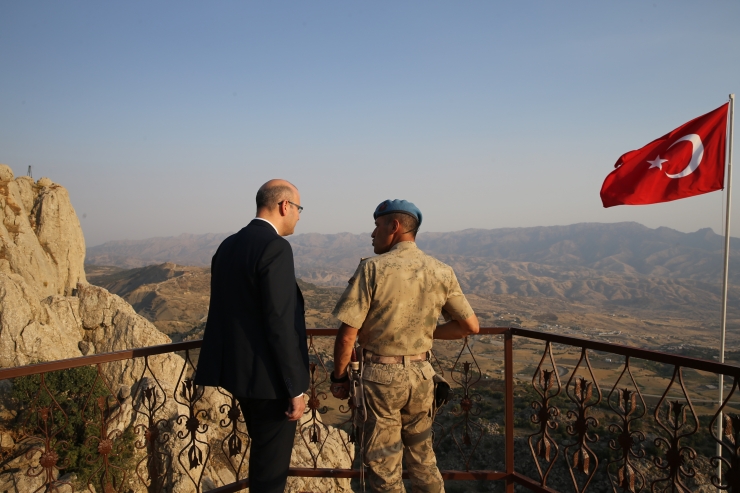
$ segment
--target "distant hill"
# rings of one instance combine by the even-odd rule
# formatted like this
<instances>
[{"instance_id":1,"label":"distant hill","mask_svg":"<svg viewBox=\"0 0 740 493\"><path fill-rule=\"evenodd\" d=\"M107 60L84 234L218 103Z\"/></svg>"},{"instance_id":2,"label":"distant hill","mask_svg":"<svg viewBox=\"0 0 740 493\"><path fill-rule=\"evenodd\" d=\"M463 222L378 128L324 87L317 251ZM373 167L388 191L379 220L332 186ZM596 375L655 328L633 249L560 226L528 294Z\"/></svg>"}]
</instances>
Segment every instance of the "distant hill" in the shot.
<instances>
[{"instance_id":1,"label":"distant hill","mask_svg":"<svg viewBox=\"0 0 740 493\"><path fill-rule=\"evenodd\" d=\"M583 223L574 225L526 228L506 228L491 230L467 230L456 233L430 233L420 238L419 246L429 253L525 262L561 267L582 267L621 274L694 279L713 282L720 278L722 271L723 238L708 228L692 233L684 233L665 227L650 229L636 222L610 224L596 223ZM734 239L734 260L740 260L740 240Z\"/></svg>"},{"instance_id":2,"label":"distant hill","mask_svg":"<svg viewBox=\"0 0 740 493\"><path fill-rule=\"evenodd\" d=\"M230 233L221 234L205 234L199 235L187 234L171 237L158 237L141 240L124 240L108 242L88 249L85 264L113 266L128 269L170 262L181 265L202 266L210 266L210 260L219 245Z\"/></svg>"},{"instance_id":3,"label":"distant hill","mask_svg":"<svg viewBox=\"0 0 740 493\"><path fill-rule=\"evenodd\" d=\"M160 330L174 339L179 339L179 335L187 332L206 318L208 311L210 290L210 268L184 266L171 263L166 263L125 270L117 268L86 265L89 283L105 288L110 292L118 295L132 305L136 312L148 319Z\"/></svg>"},{"instance_id":4,"label":"distant hill","mask_svg":"<svg viewBox=\"0 0 740 493\"><path fill-rule=\"evenodd\" d=\"M487 323L498 323L513 308L522 316L556 313L564 319L578 313L589 313L598 319L571 322L614 330L616 321L624 325L638 324L638 333L645 333L645 319L673 326L678 319L685 320L688 328L718 326L721 289L723 238L707 229L687 234L667 228L652 229L636 223L585 223L565 226L523 228L473 229L449 233L421 233L418 238L420 248L453 266L464 292L473 296ZM226 234L209 234L108 243L89 248L86 269L89 280L122 296L161 330L176 338L183 336L207 315L210 258ZM345 286L361 258L373 255L370 234L310 234L289 236L296 260L296 274L303 282L311 308L307 314L313 326L330 326L333 322L328 312L339 293L336 288ZM740 327L740 241L734 238L731 258L728 327ZM629 319L599 318L604 314L629 314ZM123 273L117 269L139 267Z\"/></svg>"},{"instance_id":5,"label":"distant hill","mask_svg":"<svg viewBox=\"0 0 740 493\"><path fill-rule=\"evenodd\" d=\"M570 269L584 268L604 274L617 274L635 277L654 277L692 280L715 284L721 278L723 238L707 228L693 233L684 233L668 228L652 229L633 222L607 224L593 223L529 228L471 229L448 233L420 233L418 239L419 247L433 255L460 262L465 258L501 267L501 261L528 264L527 270L537 270L532 264L554 268L566 272ZM220 243L228 234L214 234L198 235L184 234L179 236L132 241L116 241L88 248L86 263L130 268L169 262L185 265L206 266ZM373 255L369 234L323 234L309 233L288 237L294 248L298 276L311 282L328 285L343 285L361 258ZM731 282L740 282L740 255L740 241L733 239Z\"/></svg>"},{"instance_id":6,"label":"distant hill","mask_svg":"<svg viewBox=\"0 0 740 493\"><path fill-rule=\"evenodd\" d=\"M125 269L107 266L102 267L87 264L87 279L91 284L106 288L109 292L119 295L132 305L137 312L149 320L161 331L167 334L174 340L179 340L183 337L187 337L194 328L201 328L208 314L210 291L210 268L177 265L173 262L130 269ZM306 301L306 320L309 327L326 327L336 325L336 321L329 315L342 289L316 286L298 279Z\"/></svg>"}]
</instances>

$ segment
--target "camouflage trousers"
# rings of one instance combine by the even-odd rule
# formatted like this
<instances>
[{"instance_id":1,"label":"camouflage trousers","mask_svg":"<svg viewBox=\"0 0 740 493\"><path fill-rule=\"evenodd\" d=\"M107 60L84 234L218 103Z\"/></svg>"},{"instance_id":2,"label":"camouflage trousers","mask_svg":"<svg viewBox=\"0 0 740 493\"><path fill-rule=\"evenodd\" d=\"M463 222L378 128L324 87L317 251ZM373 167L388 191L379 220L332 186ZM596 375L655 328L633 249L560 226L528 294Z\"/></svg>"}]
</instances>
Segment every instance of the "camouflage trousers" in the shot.
<instances>
[{"instance_id":1,"label":"camouflage trousers","mask_svg":"<svg viewBox=\"0 0 740 493\"><path fill-rule=\"evenodd\" d=\"M413 493L444 493L444 484L436 463L431 434L434 391L433 377L435 373L429 361L410 362L406 368L403 364L385 364L366 362L363 369L363 380L368 417L364 427L365 462L368 468L368 484L373 492L403 493L405 489L402 480L402 459L405 459L411 482Z\"/></svg>"}]
</instances>

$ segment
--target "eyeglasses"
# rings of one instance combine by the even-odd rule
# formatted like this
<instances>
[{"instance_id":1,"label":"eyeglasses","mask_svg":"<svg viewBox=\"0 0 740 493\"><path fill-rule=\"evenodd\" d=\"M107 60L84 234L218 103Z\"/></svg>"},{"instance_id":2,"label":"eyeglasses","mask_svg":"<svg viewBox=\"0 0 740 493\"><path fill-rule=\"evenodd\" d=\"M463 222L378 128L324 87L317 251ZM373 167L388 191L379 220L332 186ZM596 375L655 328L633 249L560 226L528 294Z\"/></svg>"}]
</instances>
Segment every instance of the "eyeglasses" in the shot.
<instances>
[{"instance_id":1,"label":"eyeglasses","mask_svg":"<svg viewBox=\"0 0 740 493\"><path fill-rule=\"evenodd\" d=\"M303 206L296 204L288 200L285 201L295 206L298 210L299 214L302 213L302 212L304 208Z\"/></svg>"}]
</instances>

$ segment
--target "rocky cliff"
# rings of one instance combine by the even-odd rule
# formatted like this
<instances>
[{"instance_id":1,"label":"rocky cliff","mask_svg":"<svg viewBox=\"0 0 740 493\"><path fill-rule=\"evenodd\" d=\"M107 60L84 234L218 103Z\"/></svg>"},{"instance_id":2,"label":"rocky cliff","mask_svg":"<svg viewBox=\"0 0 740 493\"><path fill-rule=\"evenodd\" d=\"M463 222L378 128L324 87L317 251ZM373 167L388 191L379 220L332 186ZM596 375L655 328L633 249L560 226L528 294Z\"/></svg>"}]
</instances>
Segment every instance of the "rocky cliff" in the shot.
<instances>
[{"instance_id":1,"label":"rocky cliff","mask_svg":"<svg viewBox=\"0 0 740 493\"><path fill-rule=\"evenodd\" d=\"M0 165L0 272L18 274L41 295L70 295L79 282L85 283L84 267L85 243L79 221L71 204L67 191L47 178L42 178L36 182L25 176L14 178L12 170L8 166Z\"/></svg>"},{"instance_id":2,"label":"rocky cliff","mask_svg":"<svg viewBox=\"0 0 740 493\"><path fill-rule=\"evenodd\" d=\"M170 342L169 338L160 332L122 299L109 293L104 289L87 284L84 271L85 242L79 221L69 199L66 189L47 178L42 178L35 182L29 177L14 178L12 170L7 165L0 165L0 367L14 366Z\"/></svg>"}]
</instances>

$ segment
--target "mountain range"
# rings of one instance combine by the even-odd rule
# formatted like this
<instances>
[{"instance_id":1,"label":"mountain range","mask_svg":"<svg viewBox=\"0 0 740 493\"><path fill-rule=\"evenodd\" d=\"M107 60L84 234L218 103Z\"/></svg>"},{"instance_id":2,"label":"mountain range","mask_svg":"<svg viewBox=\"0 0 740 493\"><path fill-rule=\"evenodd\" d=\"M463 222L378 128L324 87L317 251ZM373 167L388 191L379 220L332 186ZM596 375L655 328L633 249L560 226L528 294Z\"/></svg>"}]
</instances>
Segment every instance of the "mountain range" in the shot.
<instances>
[{"instance_id":1,"label":"mountain range","mask_svg":"<svg viewBox=\"0 0 740 493\"><path fill-rule=\"evenodd\" d=\"M476 258L491 262L501 261L549 266L557 269L582 268L623 275L690 279L711 283L718 282L722 274L723 238L708 228L692 233L684 233L665 227L654 229L632 222L622 223L584 223L565 226L532 227L528 228L472 229L447 233L420 233L417 239L420 248L433 255L451 258ZM182 265L207 266L221 241L231 233L194 235L190 234L140 240L113 241L87 249L86 263L131 268L170 262ZM343 284L347 273L351 273L360 258L373 255L369 234L353 234L349 233L327 234L308 233L287 237L293 246L298 274L324 284ZM740 258L740 240L733 238L732 267ZM740 271L730 268L730 281L738 282Z\"/></svg>"},{"instance_id":2,"label":"mountain range","mask_svg":"<svg viewBox=\"0 0 740 493\"><path fill-rule=\"evenodd\" d=\"M606 224L596 223L523 228L475 229L444 233L421 232L417 239L419 248L453 266L464 290L484 296L504 294L650 309L679 310L687 316L700 318L718 310L722 275L723 238L707 228L689 234L663 227L654 229L632 222ZM287 237L294 249L297 277L319 286L344 286L361 258L373 255L370 235L345 233L331 234L306 233ZM86 263L127 268L170 262L182 265L207 266L219 243L229 234L186 235L133 241L116 241L88 248ZM740 265L740 240L733 239L730 274L730 313L740 310L740 273L737 269Z\"/></svg>"},{"instance_id":3,"label":"mountain range","mask_svg":"<svg viewBox=\"0 0 740 493\"><path fill-rule=\"evenodd\" d=\"M444 233L420 233L417 240L420 247L429 253L525 262L533 262L545 265L586 267L613 272L715 281L721 273L721 260L723 248L723 237L706 228L692 233L685 233L663 227L652 229L634 222L617 223L583 223L565 226L548 226L523 228L473 229ZM182 265L207 266L221 241L232 233L216 234L186 234L170 237L158 237L141 240L126 240L112 241L87 249L87 263L95 265L110 265L127 268L170 262ZM310 265L332 266L335 262L372 255L370 235L345 233L331 234L306 233L287 237L293 245L297 262L306 262ZM740 253L736 249L740 244L740 239L733 238L732 260L740 259Z\"/></svg>"}]
</instances>

